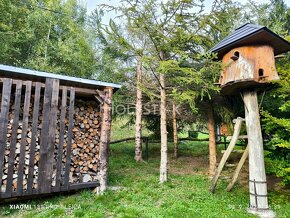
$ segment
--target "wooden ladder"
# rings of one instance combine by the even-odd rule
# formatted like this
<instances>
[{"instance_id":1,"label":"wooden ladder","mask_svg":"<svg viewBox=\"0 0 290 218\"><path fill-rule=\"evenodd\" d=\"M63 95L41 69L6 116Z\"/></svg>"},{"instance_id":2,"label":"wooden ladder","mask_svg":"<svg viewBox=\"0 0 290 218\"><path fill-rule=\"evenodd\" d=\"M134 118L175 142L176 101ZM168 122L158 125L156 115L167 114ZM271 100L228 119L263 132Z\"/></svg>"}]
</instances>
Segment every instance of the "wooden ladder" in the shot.
<instances>
[{"instance_id":1,"label":"wooden ladder","mask_svg":"<svg viewBox=\"0 0 290 218\"><path fill-rule=\"evenodd\" d=\"M244 136L240 136L239 137L242 124L245 119L240 117L239 117L233 121L235 123L233 136L231 136L231 140L230 143L228 147L224 153L222 158L219 164L215 174L211 181L211 184L209 190L210 192L214 193L219 177L225 165L225 164L233 150L238 139L241 138L247 138ZM249 153L249 149L247 145L239 162L233 176L231 181L228 185L226 189L227 191L231 191L234 185L237 180L239 174L244 163L247 158Z\"/></svg>"}]
</instances>

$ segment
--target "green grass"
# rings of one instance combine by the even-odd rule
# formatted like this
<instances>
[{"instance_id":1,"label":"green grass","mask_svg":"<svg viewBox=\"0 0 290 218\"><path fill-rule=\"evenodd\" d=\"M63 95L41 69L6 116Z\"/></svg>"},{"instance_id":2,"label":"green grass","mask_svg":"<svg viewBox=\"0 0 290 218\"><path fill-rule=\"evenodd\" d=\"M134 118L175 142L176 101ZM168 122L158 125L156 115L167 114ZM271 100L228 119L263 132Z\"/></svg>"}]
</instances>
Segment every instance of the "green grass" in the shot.
<instances>
[{"instance_id":1,"label":"green grass","mask_svg":"<svg viewBox=\"0 0 290 218\"><path fill-rule=\"evenodd\" d=\"M176 160L172 157L173 149L172 144L169 144L169 181L162 185L158 183L159 177L159 166L160 144L149 144L150 151L149 162L137 163L134 160L134 143L125 143L115 144L111 146L109 186L119 186L125 188L115 191L108 191L102 196L97 196L90 190L84 190L78 193L70 195L61 195L49 198L21 202L21 203L33 205L31 210L19 210L9 209L9 205L0 206L0 217L30 217L32 218L41 217L127 217L204 217L251 217L246 211L248 204L249 197L247 188L238 185L231 193L225 192L226 183L222 181L218 183L216 193L212 194L208 192L209 180L206 174L207 168L206 164L199 164L198 162L207 162L208 151L206 142L182 142L180 145L180 158ZM279 217L290 217L290 197L285 194L270 192L269 197L271 206L275 211Z\"/></svg>"}]
</instances>

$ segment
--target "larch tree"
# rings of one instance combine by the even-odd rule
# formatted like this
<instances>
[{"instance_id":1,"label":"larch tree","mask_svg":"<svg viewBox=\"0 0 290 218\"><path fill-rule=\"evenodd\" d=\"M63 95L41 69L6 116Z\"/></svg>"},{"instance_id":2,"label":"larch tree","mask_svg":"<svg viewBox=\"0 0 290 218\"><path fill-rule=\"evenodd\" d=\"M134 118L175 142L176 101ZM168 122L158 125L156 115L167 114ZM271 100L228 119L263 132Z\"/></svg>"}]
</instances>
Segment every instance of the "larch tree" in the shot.
<instances>
[{"instance_id":1,"label":"larch tree","mask_svg":"<svg viewBox=\"0 0 290 218\"><path fill-rule=\"evenodd\" d=\"M151 59L147 63L151 69L159 86L160 110L161 149L160 172L160 183L166 182L168 178L168 147L167 143L168 139L167 132L167 112L166 112L168 88L167 75L171 70L170 62L177 59L181 59L190 53L195 45L194 41L195 39L194 35L189 32L190 28L195 25L198 19L198 15L203 5L199 1L183 0L156 1L152 0L144 1L135 1L123 0L121 7L117 7L120 13L128 17L133 26L146 34L150 41L151 49ZM158 78L156 73L160 74ZM196 8L198 12L194 12Z\"/></svg>"},{"instance_id":2,"label":"larch tree","mask_svg":"<svg viewBox=\"0 0 290 218\"><path fill-rule=\"evenodd\" d=\"M137 29L132 28L131 23L126 21L127 17L123 17L122 24L118 24L111 19L108 26L101 23L101 19L102 7L100 7L99 13L97 9L94 15L91 19L91 23L95 26L96 34L99 41L104 48L103 54L110 54L110 55L123 60L123 62L128 64L134 69L135 73L134 86L136 98L135 99L135 160L139 162L143 161L142 156L142 89L143 61L144 52L147 46L146 37L141 34Z\"/></svg>"},{"instance_id":3,"label":"larch tree","mask_svg":"<svg viewBox=\"0 0 290 218\"><path fill-rule=\"evenodd\" d=\"M173 135L174 151L174 157L177 158L178 156L178 131L177 120L177 116L176 109L177 111L176 105L174 99L172 102L172 121L173 131Z\"/></svg>"},{"instance_id":4,"label":"larch tree","mask_svg":"<svg viewBox=\"0 0 290 218\"><path fill-rule=\"evenodd\" d=\"M138 162L142 161L142 91L141 87L142 81L142 57L138 57L137 61L136 74L136 97L135 116L135 160Z\"/></svg>"},{"instance_id":5,"label":"larch tree","mask_svg":"<svg viewBox=\"0 0 290 218\"><path fill-rule=\"evenodd\" d=\"M131 27L136 29L143 34L147 36L149 46L146 50L146 58L144 65L149 67L153 74L159 89L160 111L161 150L160 171L160 183L166 182L168 177L167 130L168 117L166 108L169 96L173 96L170 100L189 104L193 112L198 112L200 102L207 102L211 101L213 93L218 92L218 87L214 85L219 74L220 67L219 63L212 62L212 57L198 55L201 53L205 53L210 40L206 34L207 29L200 20L203 5L199 1L192 1L172 0L167 2L148 0L150 1L135 1L123 0L121 7L110 7L119 11L120 14L127 19ZM213 117L213 110L207 109L205 115L208 115L209 121L209 127L211 138L210 149L210 171L213 172L215 168L216 149L215 140L215 129ZM177 128L174 123L175 129L175 137ZM155 90L151 90L156 93Z\"/></svg>"},{"instance_id":6,"label":"larch tree","mask_svg":"<svg viewBox=\"0 0 290 218\"><path fill-rule=\"evenodd\" d=\"M213 46L230 33L234 28L239 26L243 19L242 5L238 3L234 2L230 0L215 0L210 13L208 14L203 14L200 18L199 24L200 28L200 34L203 35L201 42L201 46L204 51L207 51ZM217 161L216 152L216 123L215 119L220 116L224 116L226 110L219 110L222 108L222 104L218 104L221 100L219 97L217 90L218 86L207 89L207 95L204 95L204 91L200 92L201 103L196 104L200 111L206 118L208 128L209 136L209 175L212 176L215 174L216 165ZM214 67L212 69L207 63L204 67L205 69L209 67L208 71L204 73L206 74L215 76L211 78L210 76L204 78L204 80L210 82L212 85L218 81L219 73L221 69L213 73ZM219 68L215 63L210 63L211 65Z\"/></svg>"}]
</instances>

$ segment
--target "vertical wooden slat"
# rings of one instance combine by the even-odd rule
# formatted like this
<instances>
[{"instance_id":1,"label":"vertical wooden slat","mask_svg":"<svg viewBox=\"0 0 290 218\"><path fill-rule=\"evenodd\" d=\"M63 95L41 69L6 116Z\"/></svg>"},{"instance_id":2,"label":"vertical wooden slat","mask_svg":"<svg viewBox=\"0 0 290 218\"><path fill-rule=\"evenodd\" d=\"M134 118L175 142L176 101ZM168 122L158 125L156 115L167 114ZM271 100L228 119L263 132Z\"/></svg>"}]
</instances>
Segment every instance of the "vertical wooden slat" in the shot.
<instances>
[{"instance_id":1,"label":"vertical wooden slat","mask_svg":"<svg viewBox=\"0 0 290 218\"><path fill-rule=\"evenodd\" d=\"M12 131L11 140L9 157L8 168L7 179L6 194L10 196L11 196L12 192L13 171L14 169L15 151L17 140L17 133L19 122L20 105L21 101L22 83L23 82L19 80L17 81L16 82L15 100L14 105L14 115L12 127Z\"/></svg>"},{"instance_id":2,"label":"vertical wooden slat","mask_svg":"<svg viewBox=\"0 0 290 218\"><path fill-rule=\"evenodd\" d=\"M62 102L61 107L60 126L60 136L58 149L57 154L57 163L56 182L56 190L59 191L60 191L60 187L62 171L63 148L64 142L65 123L66 112L67 98L67 87L64 86L62 92Z\"/></svg>"},{"instance_id":3,"label":"vertical wooden slat","mask_svg":"<svg viewBox=\"0 0 290 218\"><path fill-rule=\"evenodd\" d=\"M23 178L25 159L26 142L28 125L29 112L30 104L31 92L31 88L32 82L30 81L26 81L26 87L24 104L23 113L22 129L21 140L20 150L19 163L18 169L17 188L17 193L18 195L22 195L23 191Z\"/></svg>"},{"instance_id":4,"label":"vertical wooden slat","mask_svg":"<svg viewBox=\"0 0 290 218\"><path fill-rule=\"evenodd\" d=\"M71 87L70 92L70 96L69 115L69 119L68 136L66 152L66 163L65 167L64 184L65 188L68 189L69 187L69 178L71 159L71 154L72 136L73 120L74 110L75 92L75 88Z\"/></svg>"},{"instance_id":5,"label":"vertical wooden slat","mask_svg":"<svg viewBox=\"0 0 290 218\"><path fill-rule=\"evenodd\" d=\"M47 155L46 174L47 179L46 182L49 189L50 191L51 189L52 183L52 179L54 160L54 151L55 141L56 127L57 117L58 107L59 87L59 80L53 80L53 85L51 103L50 121L49 126L49 132L48 151Z\"/></svg>"},{"instance_id":6,"label":"vertical wooden slat","mask_svg":"<svg viewBox=\"0 0 290 218\"><path fill-rule=\"evenodd\" d=\"M42 84L38 82L36 82L35 89L34 101L33 110L33 117L31 135L30 155L29 163L29 167L27 183L27 193L32 193L33 183L33 174L34 170L35 154L36 143L37 133L38 124L39 108L40 98L41 86Z\"/></svg>"},{"instance_id":7,"label":"vertical wooden slat","mask_svg":"<svg viewBox=\"0 0 290 218\"><path fill-rule=\"evenodd\" d=\"M7 133L8 115L10 103L11 88L12 84L12 80L10 79L4 79L2 93L1 107L0 122L0 188L2 184L2 177L4 161L5 149L6 145Z\"/></svg>"},{"instance_id":8,"label":"vertical wooden slat","mask_svg":"<svg viewBox=\"0 0 290 218\"><path fill-rule=\"evenodd\" d=\"M40 193L48 193L50 189L50 185L45 181L47 180L46 175L46 169L47 159L48 147L49 133L48 135L49 129L49 123L50 109L51 103L50 105L51 97L52 93L53 79L48 78L47 80L46 78L44 97L43 109L42 116L43 116L41 133L40 140L40 156L38 172L38 188Z\"/></svg>"}]
</instances>

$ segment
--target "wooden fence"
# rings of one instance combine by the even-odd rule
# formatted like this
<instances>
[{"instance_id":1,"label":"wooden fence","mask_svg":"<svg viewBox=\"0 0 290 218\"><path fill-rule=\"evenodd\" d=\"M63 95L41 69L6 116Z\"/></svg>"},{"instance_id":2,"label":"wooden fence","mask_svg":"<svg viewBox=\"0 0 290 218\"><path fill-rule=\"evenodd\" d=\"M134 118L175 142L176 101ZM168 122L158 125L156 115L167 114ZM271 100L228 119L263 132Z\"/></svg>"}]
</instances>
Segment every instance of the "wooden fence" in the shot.
<instances>
[{"instance_id":1,"label":"wooden fence","mask_svg":"<svg viewBox=\"0 0 290 218\"><path fill-rule=\"evenodd\" d=\"M148 137L142 137L142 139L145 144L145 158L147 162L149 158L149 143L160 143L161 141L159 140L151 139ZM135 140L135 137L130 137L126 138L112 141L111 140L110 144L115 144L128 141L131 141ZM207 141L210 139L208 138L201 139L188 137L186 138L180 138L177 140L182 141ZM216 135L219 137L223 139L224 140L217 141L216 144L222 144L225 146L225 150L226 148L229 143L227 140L225 135ZM208 133L196 131L197 133L208 134ZM173 142L173 141L169 139L168 142Z\"/></svg>"}]
</instances>

